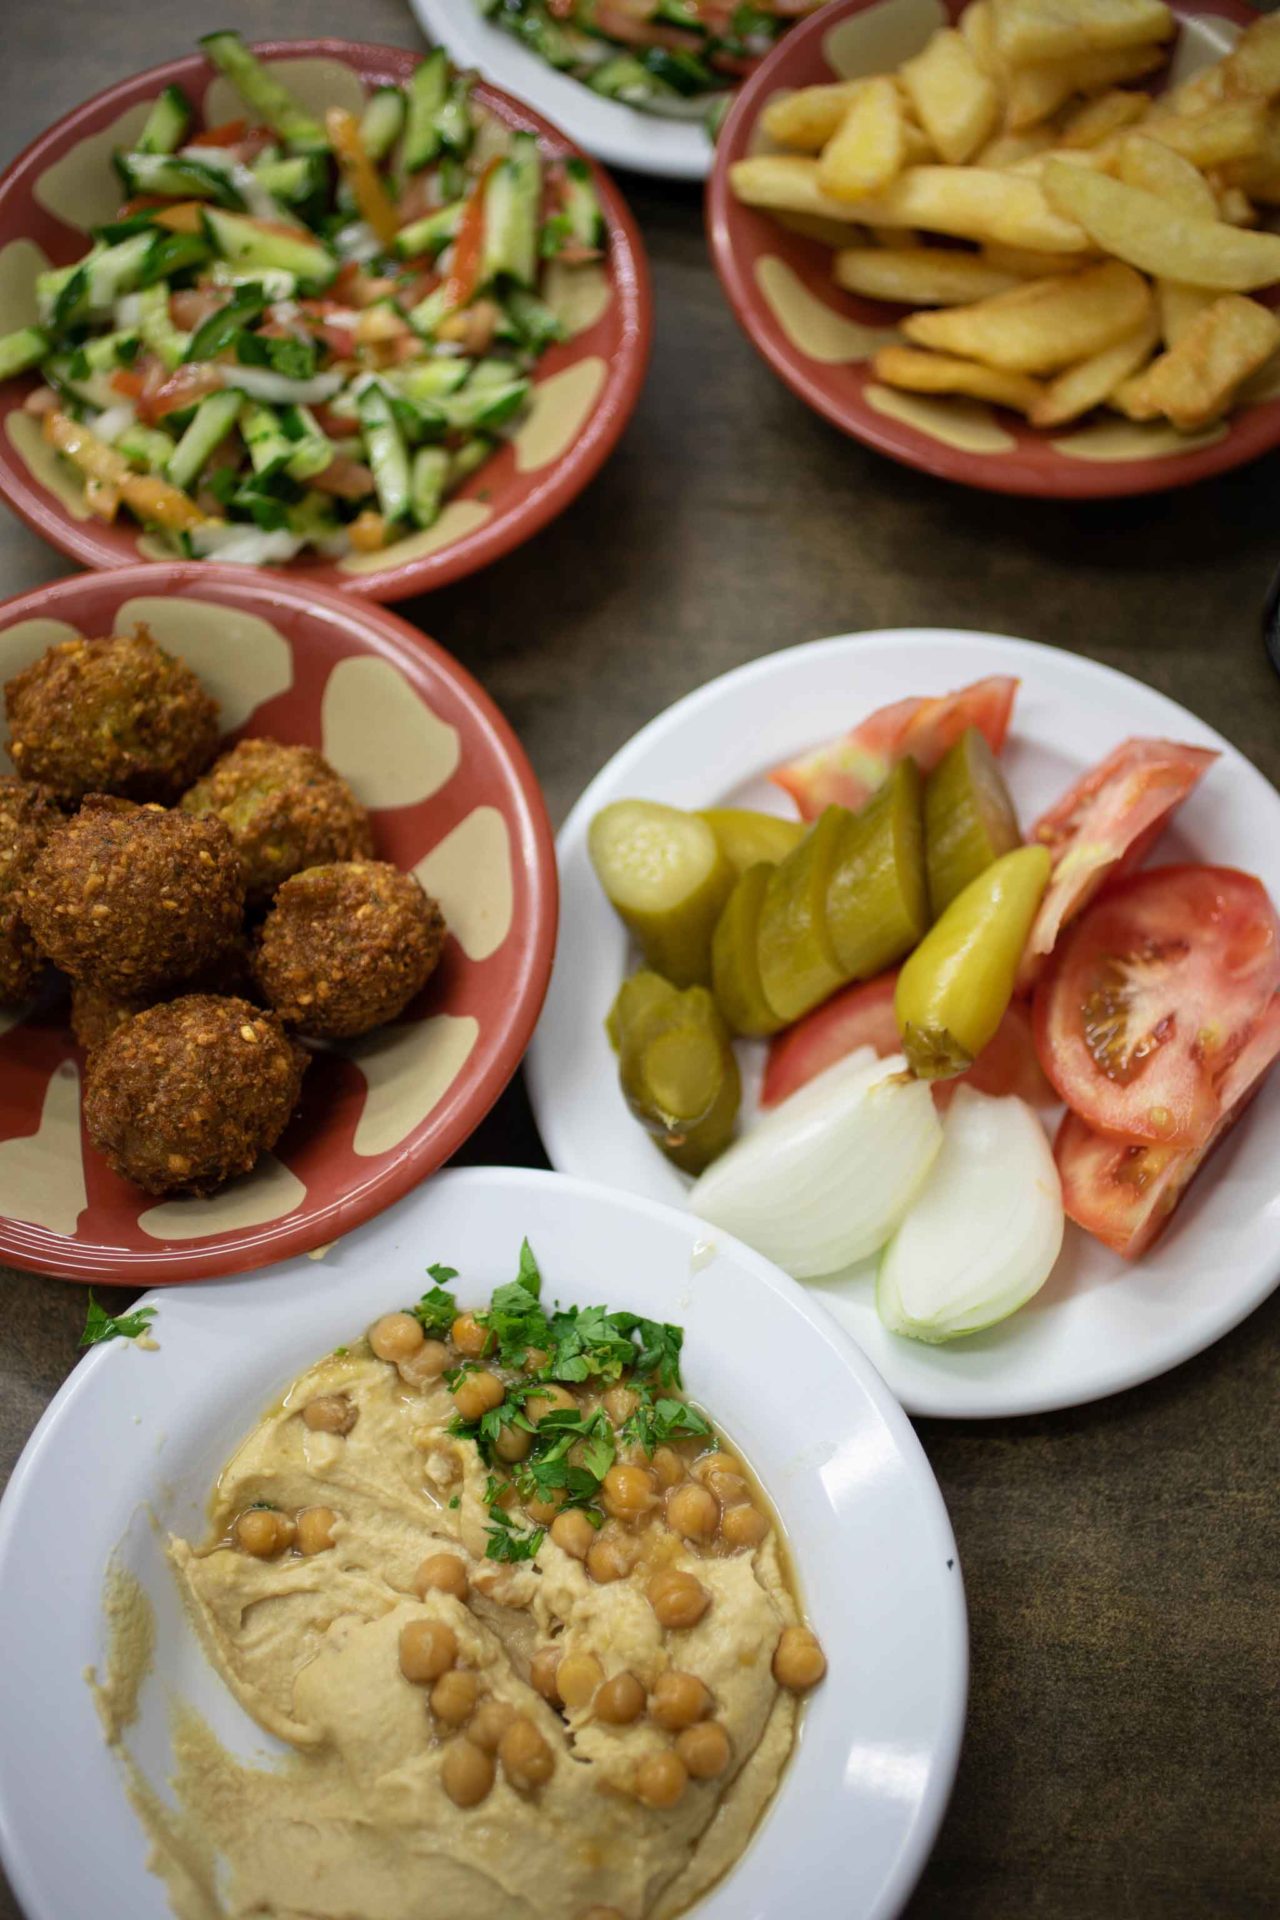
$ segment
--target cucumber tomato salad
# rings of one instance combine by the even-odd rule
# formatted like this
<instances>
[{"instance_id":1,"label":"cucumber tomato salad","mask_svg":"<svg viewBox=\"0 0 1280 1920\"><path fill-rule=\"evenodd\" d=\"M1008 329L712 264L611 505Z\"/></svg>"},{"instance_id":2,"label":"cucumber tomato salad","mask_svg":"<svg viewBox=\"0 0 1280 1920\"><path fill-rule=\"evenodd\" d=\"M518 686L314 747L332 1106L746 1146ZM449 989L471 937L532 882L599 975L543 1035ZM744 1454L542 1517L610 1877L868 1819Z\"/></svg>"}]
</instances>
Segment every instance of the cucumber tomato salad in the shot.
<instances>
[{"instance_id":1,"label":"cucumber tomato salad","mask_svg":"<svg viewBox=\"0 0 1280 1920\"><path fill-rule=\"evenodd\" d=\"M1205 864L1145 865L1172 814L1213 768L1215 752L1163 739L1126 739L1023 832L1000 763L1019 683L999 676L942 696L901 700L769 776L794 802L795 818L728 808L686 813L650 799L613 802L591 821L588 851L605 892L638 945L644 965L621 985L607 1022L626 1102L660 1149L694 1178L689 1206L804 1279L822 1279L878 1255L877 1309L889 1331L936 1344L1001 1321L1040 1290L1058 1258L1067 1217L1126 1259L1138 1259L1166 1228L1189 1185L1280 1058L1280 919L1261 882L1242 871ZM738 1136L741 1038L767 1043L758 1118Z\"/></svg>"},{"instance_id":2,"label":"cucumber tomato salad","mask_svg":"<svg viewBox=\"0 0 1280 1920\"><path fill-rule=\"evenodd\" d=\"M80 261L39 276L39 324L0 338L0 378L37 369L44 383L27 398L48 442L82 480L87 508L108 522L124 511L183 555L255 564L286 561L308 548L330 557L379 549L403 533L432 526L449 494L486 462L526 406L533 364L562 331L542 292L549 262L572 267L600 258L608 240L589 165L577 158L545 164L532 133L509 131L472 98L470 75L452 72L440 49L423 59L407 86L375 89L359 118L337 106L315 118L233 32L213 33L201 45L242 97L244 113L223 126L201 126L183 91L171 85L156 103L133 149L114 154L123 204Z\"/></svg>"}]
</instances>

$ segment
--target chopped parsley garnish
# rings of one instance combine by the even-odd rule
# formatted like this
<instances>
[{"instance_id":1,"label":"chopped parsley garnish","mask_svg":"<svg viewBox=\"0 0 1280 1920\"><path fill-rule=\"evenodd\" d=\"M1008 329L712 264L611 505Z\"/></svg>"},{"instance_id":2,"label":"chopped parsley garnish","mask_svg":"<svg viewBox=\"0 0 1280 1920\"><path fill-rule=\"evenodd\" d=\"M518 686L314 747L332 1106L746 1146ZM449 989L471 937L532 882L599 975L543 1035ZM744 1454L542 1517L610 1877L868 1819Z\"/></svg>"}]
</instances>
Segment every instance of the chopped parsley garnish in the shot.
<instances>
[{"instance_id":1,"label":"chopped parsley garnish","mask_svg":"<svg viewBox=\"0 0 1280 1920\"><path fill-rule=\"evenodd\" d=\"M646 1388L636 1388L641 1403L624 1423L621 1430L624 1442L641 1446L648 1455L678 1437L702 1437L714 1442L714 1430L703 1414L686 1402L668 1397L654 1397Z\"/></svg>"},{"instance_id":2,"label":"chopped parsley garnish","mask_svg":"<svg viewBox=\"0 0 1280 1920\"><path fill-rule=\"evenodd\" d=\"M490 1505L491 1524L487 1536L486 1557L496 1561L512 1563L535 1558L544 1537L544 1529L540 1527L527 1531L519 1530L511 1516L498 1505Z\"/></svg>"},{"instance_id":3,"label":"chopped parsley garnish","mask_svg":"<svg viewBox=\"0 0 1280 1920\"><path fill-rule=\"evenodd\" d=\"M135 1339L145 1333L157 1312L156 1308L144 1307L124 1315L110 1316L89 1291L86 1322L78 1345L86 1347L115 1338Z\"/></svg>"},{"instance_id":4,"label":"chopped parsley garnish","mask_svg":"<svg viewBox=\"0 0 1280 1920\"><path fill-rule=\"evenodd\" d=\"M428 1275L435 1283L431 1289L424 1293L416 1306L411 1310L422 1326L427 1338L446 1339L459 1312L455 1296L445 1289L444 1283L457 1277L456 1270L436 1263L427 1269Z\"/></svg>"}]
</instances>

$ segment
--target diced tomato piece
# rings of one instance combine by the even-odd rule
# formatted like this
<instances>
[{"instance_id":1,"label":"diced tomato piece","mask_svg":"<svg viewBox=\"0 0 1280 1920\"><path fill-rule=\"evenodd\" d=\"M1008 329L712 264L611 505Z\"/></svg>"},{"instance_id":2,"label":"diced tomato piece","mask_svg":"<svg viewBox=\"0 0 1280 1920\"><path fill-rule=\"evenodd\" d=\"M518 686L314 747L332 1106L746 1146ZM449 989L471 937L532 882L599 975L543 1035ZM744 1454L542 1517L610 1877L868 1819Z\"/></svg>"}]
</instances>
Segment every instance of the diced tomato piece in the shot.
<instances>
[{"instance_id":1,"label":"diced tomato piece","mask_svg":"<svg viewBox=\"0 0 1280 1920\"><path fill-rule=\"evenodd\" d=\"M139 412L152 425L167 414L190 406L223 384L221 373L210 362L182 366L166 377L158 363L147 377L139 403Z\"/></svg>"},{"instance_id":2,"label":"diced tomato piece","mask_svg":"<svg viewBox=\"0 0 1280 1920\"><path fill-rule=\"evenodd\" d=\"M126 399L135 402L141 398L145 389L145 373L135 367L114 369L109 377L109 383L112 389Z\"/></svg>"},{"instance_id":3,"label":"diced tomato piece","mask_svg":"<svg viewBox=\"0 0 1280 1920\"><path fill-rule=\"evenodd\" d=\"M132 197L120 206L117 213L117 219L123 221L141 213L148 212L172 204L160 196L143 194Z\"/></svg>"},{"instance_id":4,"label":"diced tomato piece","mask_svg":"<svg viewBox=\"0 0 1280 1920\"><path fill-rule=\"evenodd\" d=\"M999 753L1006 737L1019 681L1011 676L994 676L942 697L904 699L876 711L847 735L772 771L768 777L791 795L804 819L814 819L831 803L857 808L882 784L895 761L914 756L923 773L931 771L970 726L977 726L994 752Z\"/></svg>"},{"instance_id":5,"label":"diced tomato piece","mask_svg":"<svg viewBox=\"0 0 1280 1920\"><path fill-rule=\"evenodd\" d=\"M1077 1224L1128 1260L1141 1256L1161 1234L1197 1171L1246 1110L1280 1054L1280 1000L1273 999L1221 1085L1221 1113L1205 1145L1192 1150L1121 1141L1093 1132L1075 1113L1067 1112L1059 1130L1054 1150L1062 1181L1064 1209Z\"/></svg>"},{"instance_id":6,"label":"diced tomato piece","mask_svg":"<svg viewBox=\"0 0 1280 1920\"><path fill-rule=\"evenodd\" d=\"M193 331L225 305L229 297L229 289L205 288L193 288L176 290L170 296L168 306L171 323L179 329Z\"/></svg>"},{"instance_id":7,"label":"diced tomato piece","mask_svg":"<svg viewBox=\"0 0 1280 1920\"><path fill-rule=\"evenodd\" d=\"M1132 875L1101 895L1067 934L1035 993L1034 1030L1041 1067L1059 1094L1090 1129L1128 1141L1189 1150L1205 1146L1224 1111L1224 1086L1280 985L1280 921L1259 880L1231 869L1181 864Z\"/></svg>"},{"instance_id":8,"label":"diced tomato piece","mask_svg":"<svg viewBox=\"0 0 1280 1920\"><path fill-rule=\"evenodd\" d=\"M489 177L501 160L496 156L485 169L472 192L455 238L446 288L447 305L452 310L464 307L476 292L483 253L485 193Z\"/></svg>"},{"instance_id":9,"label":"diced tomato piece","mask_svg":"<svg viewBox=\"0 0 1280 1920\"><path fill-rule=\"evenodd\" d=\"M775 1106L818 1074L861 1046L870 1046L882 1057L898 1053L902 1047L893 1005L897 970L845 989L771 1041L762 1087L761 1105ZM1023 1006L1013 1003L992 1040L960 1080L935 1083L934 1091L940 1105L947 1104L954 1086L963 1082L994 1096L1014 1094L1035 1106L1051 1105L1056 1099L1037 1062L1029 1015Z\"/></svg>"},{"instance_id":10,"label":"diced tomato piece","mask_svg":"<svg viewBox=\"0 0 1280 1920\"><path fill-rule=\"evenodd\" d=\"M1126 741L1078 781L1032 828L1028 838L1048 846L1054 857L1053 873L1030 936L1018 985L1028 991L1061 934L1105 884L1140 866L1168 820L1218 757L1216 751L1163 740L1138 738Z\"/></svg>"},{"instance_id":11,"label":"diced tomato piece","mask_svg":"<svg viewBox=\"0 0 1280 1920\"><path fill-rule=\"evenodd\" d=\"M220 124L214 127L203 130L193 137L191 144L202 146L223 147L233 146L245 138L248 128L247 118L241 117Z\"/></svg>"},{"instance_id":12,"label":"diced tomato piece","mask_svg":"<svg viewBox=\"0 0 1280 1920\"><path fill-rule=\"evenodd\" d=\"M341 498L360 499L374 490L374 479L371 469L363 463L339 454L320 474L312 478L309 484L321 491Z\"/></svg>"}]
</instances>

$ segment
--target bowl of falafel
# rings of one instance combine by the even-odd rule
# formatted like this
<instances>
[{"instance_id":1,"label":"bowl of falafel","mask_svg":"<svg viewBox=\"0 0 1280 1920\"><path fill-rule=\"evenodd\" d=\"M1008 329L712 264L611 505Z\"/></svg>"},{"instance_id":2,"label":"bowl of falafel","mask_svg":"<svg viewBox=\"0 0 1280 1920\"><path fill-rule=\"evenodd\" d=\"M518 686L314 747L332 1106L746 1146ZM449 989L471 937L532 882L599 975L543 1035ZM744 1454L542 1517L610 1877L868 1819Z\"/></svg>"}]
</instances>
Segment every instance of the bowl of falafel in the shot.
<instances>
[{"instance_id":1,"label":"bowl of falafel","mask_svg":"<svg viewBox=\"0 0 1280 1920\"><path fill-rule=\"evenodd\" d=\"M301 1251L316 1252L407 1191L458 1150L516 1070L546 992L557 922L554 852L541 793L513 733L484 693L444 651L378 607L237 568L173 563L62 580L0 606L0 671L6 728L0 739L0 1259L34 1271L153 1284L240 1272Z\"/></svg>"}]
</instances>

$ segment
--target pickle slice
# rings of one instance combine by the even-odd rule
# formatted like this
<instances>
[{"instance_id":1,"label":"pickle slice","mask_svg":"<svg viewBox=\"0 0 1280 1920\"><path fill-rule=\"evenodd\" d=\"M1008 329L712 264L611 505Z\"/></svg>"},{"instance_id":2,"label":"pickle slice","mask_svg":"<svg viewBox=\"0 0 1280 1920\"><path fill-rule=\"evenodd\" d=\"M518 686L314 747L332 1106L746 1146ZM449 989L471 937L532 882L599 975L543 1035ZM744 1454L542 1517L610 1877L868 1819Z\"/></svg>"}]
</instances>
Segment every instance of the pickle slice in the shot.
<instances>
[{"instance_id":1,"label":"pickle slice","mask_svg":"<svg viewBox=\"0 0 1280 1920\"><path fill-rule=\"evenodd\" d=\"M715 1000L730 1029L739 1035L762 1036L776 1032L784 1023L767 1002L761 982L758 952L759 923L765 892L774 867L772 862L763 861L748 868L737 883L718 921L712 945L712 983Z\"/></svg>"},{"instance_id":2,"label":"pickle slice","mask_svg":"<svg viewBox=\"0 0 1280 1920\"><path fill-rule=\"evenodd\" d=\"M716 923L736 878L711 829L698 815L653 802L635 800L615 802L594 816L588 834L588 852L605 893L639 945L647 965L678 987L709 983L711 976L711 943Z\"/></svg>"},{"instance_id":3,"label":"pickle slice","mask_svg":"<svg viewBox=\"0 0 1280 1920\"><path fill-rule=\"evenodd\" d=\"M1014 806L997 760L980 729L970 726L927 778L924 796L924 824L929 896L932 915L935 920L964 888L998 858L1022 843Z\"/></svg>"},{"instance_id":4,"label":"pickle slice","mask_svg":"<svg viewBox=\"0 0 1280 1920\"><path fill-rule=\"evenodd\" d=\"M807 830L805 822L749 809L735 808L704 809L699 816L710 826L723 852L739 878L752 866L761 862L778 864L802 841Z\"/></svg>"},{"instance_id":5,"label":"pickle slice","mask_svg":"<svg viewBox=\"0 0 1280 1920\"><path fill-rule=\"evenodd\" d=\"M670 1159L688 1173L700 1173L727 1145L734 1130L741 1094L739 1073L728 1031L709 992L701 987L679 990L653 972L642 971L623 984L606 1020L606 1029L619 1058L620 1083L630 1109Z\"/></svg>"},{"instance_id":6,"label":"pickle slice","mask_svg":"<svg viewBox=\"0 0 1280 1920\"><path fill-rule=\"evenodd\" d=\"M930 924L925 865L920 772L913 758L898 761L879 790L854 814L846 816L837 844L826 904L830 934L843 975L847 980L871 979L916 946Z\"/></svg>"},{"instance_id":7,"label":"pickle slice","mask_svg":"<svg viewBox=\"0 0 1280 1920\"><path fill-rule=\"evenodd\" d=\"M848 978L841 967L828 929L827 897L837 843L849 811L832 805L823 812L798 847L771 871L763 898L757 947L761 984L767 1003L783 1023L794 1021L830 996Z\"/></svg>"}]
</instances>

